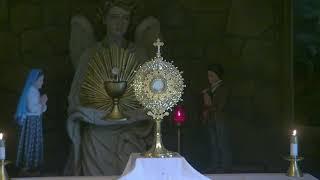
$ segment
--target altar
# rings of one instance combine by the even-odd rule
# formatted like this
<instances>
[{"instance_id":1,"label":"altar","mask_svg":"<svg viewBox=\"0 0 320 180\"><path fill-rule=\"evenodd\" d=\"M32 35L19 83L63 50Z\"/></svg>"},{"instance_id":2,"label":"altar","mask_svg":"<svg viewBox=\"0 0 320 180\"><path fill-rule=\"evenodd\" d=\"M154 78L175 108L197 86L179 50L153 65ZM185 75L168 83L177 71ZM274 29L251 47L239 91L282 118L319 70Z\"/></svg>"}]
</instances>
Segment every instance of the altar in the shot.
<instances>
[{"instance_id":1,"label":"altar","mask_svg":"<svg viewBox=\"0 0 320 180\"><path fill-rule=\"evenodd\" d=\"M304 177L300 178L288 177L283 173L257 173L259 174L253 173L255 174L211 174L205 175L209 178L213 180L318 180L318 179L309 174L304 174ZM21 178L11 178L14 180L77 180L81 179L90 180L115 180L119 178L118 176L90 176L92 177L86 176L75 176L71 177L41 177Z\"/></svg>"},{"instance_id":2,"label":"altar","mask_svg":"<svg viewBox=\"0 0 320 180\"><path fill-rule=\"evenodd\" d=\"M286 175L286 172L280 173L241 173L219 174L202 174L192 167L182 156L178 155L174 157L170 158L145 158L140 155L142 154L132 153L124 171L121 176L72 176L50 177L32 177L10 178L16 180L74 180L78 179L89 180L206 180L204 179L213 180L319 180L309 173L304 173L302 177L290 177Z\"/></svg>"}]
</instances>

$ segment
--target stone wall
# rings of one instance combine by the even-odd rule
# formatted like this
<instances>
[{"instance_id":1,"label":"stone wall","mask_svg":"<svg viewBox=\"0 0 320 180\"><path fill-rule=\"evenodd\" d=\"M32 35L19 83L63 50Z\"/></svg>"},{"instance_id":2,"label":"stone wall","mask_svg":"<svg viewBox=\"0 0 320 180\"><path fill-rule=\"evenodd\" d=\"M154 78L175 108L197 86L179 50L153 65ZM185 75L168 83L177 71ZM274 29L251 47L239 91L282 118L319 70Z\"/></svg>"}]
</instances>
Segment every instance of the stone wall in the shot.
<instances>
[{"instance_id":1,"label":"stone wall","mask_svg":"<svg viewBox=\"0 0 320 180\"><path fill-rule=\"evenodd\" d=\"M73 72L68 54L69 24L71 3L67 0L47 0L43 1L37 0L24 1L14 0L0 0L0 65L0 97L3 103L1 103L1 117L0 128L5 134L7 141L7 154L9 160L14 161L16 154L17 135L18 129L13 119L16 106L28 72L32 68L43 68L45 76L44 92L49 96L48 106L48 110L44 118L45 150L45 158L47 162L48 168L53 168L60 169L64 166L57 166L57 164L62 164L65 159L68 141L65 131L65 127L67 100L66 98ZM59 153L62 146L65 150L61 153Z\"/></svg>"},{"instance_id":2,"label":"stone wall","mask_svg":"<svg viewBox=\"0 0 320 180\"><path fill-rule=\"evenodd\" d=\"M187 86L185 97L185 104L189 113L188 122L184 128L183 148L185 156L198 168L203 168L208 160L195 148L200 142L196 136L202 128L199 124L199 117L197 113L199 93L206 85L206 66L211 63L221 63L225 69L225 81L231 89L231 102L230 106L232 127L232 143L235 164L244 167L253 165L260 170L269 170L282 168L283 162L279 154L287 153L286 140L287 129L282 128L288 121L290 110L290 62L283 53L285 25L284 18L284 1L274 0L201 0L178 0L174 1L164 0L144 0L143 10L139 12L141 16L152 15L158 18L161 23L161 30L166 46L166 57L174 62L184 72L184 76ZM100 37L103 31L96 19L97 9L103 1L99 0L36 0L23 1L17 0L0 0L0 83L1 113L0 130L8 133L9 159L14 161L16 143L17 129L13 121L13 114L28 70L33 67L39 67L44 69L46 76L44 91L49 95L48 108L45 118L46 157L49 170L61 172L68 150L68 140L65 130L65 126L67 103L67 96L73 74L73 70L68 54L69 26L70 16L79 13L88 17L95 26L97 37ZM176 142L168 139L168 144Z\"/></svg>"},{"instance_id":3,"label":"stone wall","mask_svg":"<svg viewBox=\"0 0 320 180\"><path fill-rule=\"evenodd\" d=\"M199 93L206 85L206 65L212 63L221 63L225 69L225 81L231 89L230 105L232 146L234 151L234 162L246 166L259 166L261 171L271 167L265 166L276 163L279 167L274 166L273 168L280 168L276 155L285 150L281 143L287 131L282 128L288 121L290 102L287 95L290 93L284 84L288 85L290 62L283 58L283 12L283 2L266 0L261 1L249 0L238 1L234 0L214 0L208 1L182 0L174 2L169 1L163 2L159 15L163 34L169 50L168 56L174 60L176 64L183 69L189 92L188 96L199 97ZM199 138L191 127L199 122L199 116L191 115L192 117L186 125L184 142L186 154L193 158L195 163L199 158L193 156L192 153L199 155L202 153L193 148L197 143L196 139L193 143L187 142L195 136ZM271 150L269 146L278 135L278 141L273 142L280 146ZM186 103L187 109L197 109L196 105L192 103ZM194 99L190 101L197 102Z\"/></svg>"},{"instance_id":4,"label":"stone wall","mask_svg":"<svg viewBox=\"0 0 320 180\"><path fill-rule=\"evenodd\" d=\"M281 13L281 3L274 3L271 1L261 1L257 2L253 0L239 1L226 0L222 1L208 1L207 3L188 0L190 1L182 1L178 6L181 9L172 10L170 9L176 7L171 5L162 9L164 16L161 22L161 28L168 46L169 46L169 57L175 60L183 69L190 89L195 92L199 92L205 86L206 80L206 65L212 63L220 63L224 65L225 69L225 79L232 88L232 92L233 100L240 103L239 107L243 107L244 103L251 104L252 113L259 112L263 114L252 116L253 120L265 125L267 119L268 125L274 119L280 117L281 106L283 102L281 96L282 87L280 85L283 79L282 68L281 42L280 35L281 31L279 22L282 18ZM167 13L171 11L179 15ZM275 117L266 117L267 114ZM171 17L178 17L181 19L171 18Z\"/></svg>"}]
</instances>

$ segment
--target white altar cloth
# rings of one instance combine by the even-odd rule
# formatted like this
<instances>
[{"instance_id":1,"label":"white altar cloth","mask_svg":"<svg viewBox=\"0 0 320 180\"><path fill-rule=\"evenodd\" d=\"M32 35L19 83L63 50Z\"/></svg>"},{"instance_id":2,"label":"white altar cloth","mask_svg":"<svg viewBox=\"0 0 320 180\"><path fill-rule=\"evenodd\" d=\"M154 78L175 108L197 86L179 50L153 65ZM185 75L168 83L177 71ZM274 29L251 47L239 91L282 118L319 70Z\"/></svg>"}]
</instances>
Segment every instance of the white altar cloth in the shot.
<instances>
[{"instance_id":1,"label":"white altar cloth","mask_svg":"<svg viewBox=\"0 0 320 180\"><path fill-rule=\"evenodd\" d=\"M300 178L287 177L284 173L260 173L256 174L217 174L205 175L209 178L213 180L319 180L309 174L304 174L304 177ZM69 176L67 177L39 177L19 178L12 178L12 180L116 180L120 177L114 176L99 176L101 177L93 176Z\"/></svg>"},{"instance_id":2,"label":"white altar cloth","mask_svg":"<svg viewBox=\"0 0 320 180\"><path fill-rule=\"evenodd\" d=\"M140 154L134 153L130 155L130 157L125 169L119 180L196 180L209 180L209 178L203 175L196 170L180 155L176 157L168 158L148 158L142 157Z\"/></svg>"}]
</instances>

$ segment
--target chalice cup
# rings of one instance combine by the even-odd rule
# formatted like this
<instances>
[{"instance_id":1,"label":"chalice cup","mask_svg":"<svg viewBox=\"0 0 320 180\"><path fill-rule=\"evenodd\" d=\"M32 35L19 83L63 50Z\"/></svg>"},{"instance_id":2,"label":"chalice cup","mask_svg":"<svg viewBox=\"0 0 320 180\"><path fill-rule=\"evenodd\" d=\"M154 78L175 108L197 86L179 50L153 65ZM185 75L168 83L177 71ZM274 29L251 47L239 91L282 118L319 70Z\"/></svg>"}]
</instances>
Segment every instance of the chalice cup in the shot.
<instances>
[{"instance_id":1,"label":"chalice cup","mask_svg":"<svg viewBox=\"0 0 320 180\"><path fill-rule=\"evenodd\" d=\"M125 93L127 85L127 82L125 81L105 81L104 84L105 89L108 95L112 98L113 102L113 106L111 111L110 113L106 115L104 119L108 120L112 120L123 121L128 119L121 113L121 112L119 108L119 100L124 93Z\"/></svg>"}]
</instances>

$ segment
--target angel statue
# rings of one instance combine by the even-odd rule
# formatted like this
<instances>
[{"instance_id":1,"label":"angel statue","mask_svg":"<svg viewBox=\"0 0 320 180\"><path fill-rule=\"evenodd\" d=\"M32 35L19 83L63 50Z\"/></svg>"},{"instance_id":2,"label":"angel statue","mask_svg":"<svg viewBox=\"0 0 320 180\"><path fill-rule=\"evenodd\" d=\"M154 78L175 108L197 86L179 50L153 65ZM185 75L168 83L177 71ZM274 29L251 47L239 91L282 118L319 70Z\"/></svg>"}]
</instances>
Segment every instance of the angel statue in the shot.
<instances>
[{"instance_id":1,"label":"angel statue","mask_svg":"<svg viewBox=\"0 0 320 180\"><path fill-rule=\"evenodd\" d=\"M135 28L134 37L134 42L128 41L125 37L129 25L135 8L135 4L134 0L110 0L105 5L103 13L103 21L106 27L106 34L102 41L97 42L94 36L94 30L89 20L83 16L77 15L71 18L70 51L70 55L75 69L75 73L68 98L69 105L68 110L67 128L68 134L72 142L70 153L65 169L65 175L85 175L89 176L116 175L122 173L131 153L145 151L151 143L152 137L152 123L147 118L142 109L136 109L125 113L129 120L120 122L116 121L105 121L103 118L106 112L98 108L88 107L83 105L80 99L81 89L87 74L88 69L90 69L90 63L94 54L107 48L115 46L125 49L135 54L136 60L141 62L146 61L150 58L148 55L151 46L160 32L160 23L155 17L147 17Z\"/></svg>"}]
</instances>

